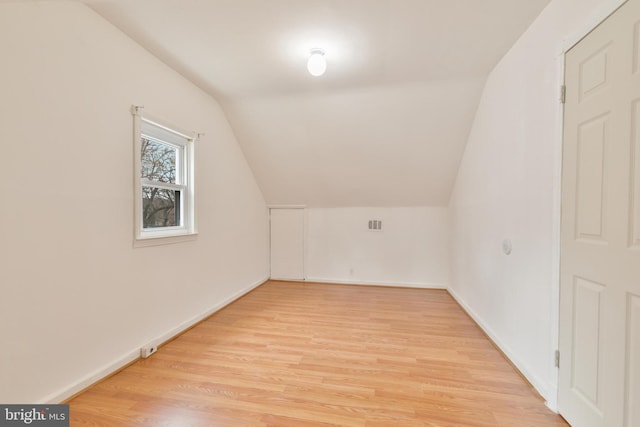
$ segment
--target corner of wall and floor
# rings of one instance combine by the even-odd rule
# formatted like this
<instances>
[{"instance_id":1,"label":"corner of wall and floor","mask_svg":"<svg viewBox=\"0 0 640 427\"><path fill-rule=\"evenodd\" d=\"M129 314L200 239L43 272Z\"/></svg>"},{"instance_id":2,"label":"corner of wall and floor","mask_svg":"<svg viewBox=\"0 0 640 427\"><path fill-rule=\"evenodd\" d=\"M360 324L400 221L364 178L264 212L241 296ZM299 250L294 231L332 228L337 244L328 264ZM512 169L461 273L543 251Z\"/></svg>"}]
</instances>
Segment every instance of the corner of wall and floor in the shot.
<instances>
[{"instance_id":1,"label":"corner of wall and floor","mask_svg":"<svg viewBox=\"0 0 640 427\"><path fill-rule=\"evenodd\" d=\"M623 0L553 0L498 64L488 78L468 140L449 205L451 221L451 263L450 292L502 350L545 399L550 409L557 411L558 370L555 366L555 351L558 347L560 190L562 133L562 109L558 96L563 77L561 64L564 50L622 4ZM512 247L510 254L503 253L502 245L507 240Z\"/></svg>"},{"instance_id":2,"label":"corner of wall and floor","mask_svg":"<svg viewBox=\"0 0 640 427\"><path fill-rule=\"evenodd\" d=\"M13 142L3 145L5 164L0 170L0 187L13 208L0 210L0 279L4 291L0 302L0 334L4 342L0 354L0 400L4 403L49 403L63 401L79 390L136 358L142 345L165 340L268 279L268 221L265 201L219 104L82 3L70 2L12 2L0 4L0 50L4 55L0 75L4 90L0 102L0 140ZM146 112L184 129L205 133L196 146L196 184L199 234L195 241L140 248L133 248L133 150L131 105L144 105Z\"/></svg>"},{"instance_id":3,"label":"corner of wall and floor","mask_svg":"<svg viewBox=\"0 0 640 427\"><path fill-rule=\"evenodd\" d=\"M0 330L5 350L0 355L0 402L58 402L135 358L141 345L171 337L264 281L268 276L268 218L265 200L218 103L81 3L0 3L0 51L5 52L0 81L11 82L0 101L0 139L20 142L3 147L9 161L0 170L0 188L17 209L0 209L1 259L0 282L6 284L0 304ZM417 235L438 235L434 241L418 243L409 263L397 256L390 271L377 271L366 263L338 265L324 248L327 241L341 242L340 226L373 215L390 215L392 221L423 214L419 207L402 210L313 209L308 232L314 261L308 266L310 279L446 286L459 302L554 408L558 374L553 364L555 322L554 263L557 167L558 119L555 108L559 81L557 55L559 45L622 0L554 0L493 70L485 86L448 208L426 208L429 219ZM199 236L195 242L138 249L132 248L132 150L130 105L143 104L147 110L174 123L206 134L197 148L198 157L212 166L197 169ZM510 239L514 250L509 256L502 252L502 240ZM444 245L452 249L442 256L442 224L448 224ZM329 223L339 232L325 236L319 231ZM385 255L375 245L368 248L372 257ZM415 254L431 261L422 266ZM399 229L396 238L407 232Z\"/></svg>"}]
</instances>

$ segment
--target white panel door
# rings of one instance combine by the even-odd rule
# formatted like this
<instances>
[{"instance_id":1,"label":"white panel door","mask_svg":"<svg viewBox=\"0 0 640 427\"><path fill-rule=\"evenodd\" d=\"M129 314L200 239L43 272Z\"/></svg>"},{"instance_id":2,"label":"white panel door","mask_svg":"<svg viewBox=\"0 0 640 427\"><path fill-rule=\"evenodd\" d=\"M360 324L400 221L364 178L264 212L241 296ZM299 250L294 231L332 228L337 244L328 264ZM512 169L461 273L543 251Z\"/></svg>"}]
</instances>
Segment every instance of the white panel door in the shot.
<instances>
[{"instance_id":1,"label":"white panel door","mask_svg":"<svg viewBox=\"0 0 640 427\"><path fill-rule=\"evenodd\" d=\"M560 327L559 411L574 427L640 427L640 0L631 0L566 54L566 98L563 161Z\"/></svg>"},{"instance_id":2,"label":"white panel door","mask_svg":"<svg viewBox=\"0 0 640 427\"><path fill-rule=\"evenodd\" d=\"M270 211L271 247L270 245L271 263L271 279L297 280L304 280L304 209L278 209L272 208Z\"/></svg>"}]
</instances>

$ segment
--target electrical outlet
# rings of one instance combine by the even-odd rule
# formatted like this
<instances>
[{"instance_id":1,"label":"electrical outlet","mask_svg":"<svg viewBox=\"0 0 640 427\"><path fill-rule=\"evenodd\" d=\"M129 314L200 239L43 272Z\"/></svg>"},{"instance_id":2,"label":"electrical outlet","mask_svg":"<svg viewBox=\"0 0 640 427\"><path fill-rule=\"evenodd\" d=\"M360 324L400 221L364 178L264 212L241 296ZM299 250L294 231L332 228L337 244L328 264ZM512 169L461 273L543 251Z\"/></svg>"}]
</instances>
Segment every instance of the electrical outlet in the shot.
<instances>
[{"instance_id":1,"label":"electrical outlet","mask_svg":"<svg viewBox=\"0 0 640 427\"><path fill-rule=\"evenodd\" d=\"M140 357L144 359L148 358L149 357L156 352L157 352L157 345L153 344L149 344L145 346L143 346L140 350Z\"/></svg>"}]
</instances>

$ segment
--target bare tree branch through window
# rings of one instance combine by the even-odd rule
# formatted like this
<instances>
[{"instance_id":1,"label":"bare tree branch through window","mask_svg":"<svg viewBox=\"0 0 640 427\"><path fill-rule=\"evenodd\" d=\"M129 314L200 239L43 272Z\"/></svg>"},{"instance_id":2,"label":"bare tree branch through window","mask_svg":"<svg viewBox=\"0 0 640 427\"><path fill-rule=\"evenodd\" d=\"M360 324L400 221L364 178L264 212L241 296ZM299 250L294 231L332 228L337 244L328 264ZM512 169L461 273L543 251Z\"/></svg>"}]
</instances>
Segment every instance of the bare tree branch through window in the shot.
<instances>
[{"instance_id":1,"label":"bare tree branch through window","mask_svg":"<svg viewBox=\"0 0 640 427\"><path fill-rule=\"evenodd\" d=\"M143 186L142 190L143 196L143 228L150 228L175 226L180 225L180 191L166 189L150 186ZM153 182L176 184L176 167L177 149L168 145L142 137L141 166L141 177Z\"/></svg>"}]
</instances>

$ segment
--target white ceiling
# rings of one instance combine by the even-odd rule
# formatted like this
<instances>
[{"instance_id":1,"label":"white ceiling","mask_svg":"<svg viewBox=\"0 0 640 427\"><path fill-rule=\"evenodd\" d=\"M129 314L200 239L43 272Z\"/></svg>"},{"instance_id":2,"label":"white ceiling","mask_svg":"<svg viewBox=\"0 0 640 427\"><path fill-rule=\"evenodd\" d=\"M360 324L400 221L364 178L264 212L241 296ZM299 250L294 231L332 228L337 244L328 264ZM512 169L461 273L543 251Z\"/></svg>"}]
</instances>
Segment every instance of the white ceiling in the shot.
<instances>
[{"instance_id":1,"label":"white ceiling","mask_svg":"<svg viewBox=\"0 0 640 427\"><path fill-rule=\"evenodd\" d=\"M550 0L82 0L108 20L220 101L269 204L305 204L311 206L393 206L446 205L450 194L481 91L489 72ZM311 77L305 69L309 50L315 46L325 49L329 69L323 77Z\"/></svg>"}]
</instances>

